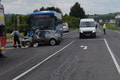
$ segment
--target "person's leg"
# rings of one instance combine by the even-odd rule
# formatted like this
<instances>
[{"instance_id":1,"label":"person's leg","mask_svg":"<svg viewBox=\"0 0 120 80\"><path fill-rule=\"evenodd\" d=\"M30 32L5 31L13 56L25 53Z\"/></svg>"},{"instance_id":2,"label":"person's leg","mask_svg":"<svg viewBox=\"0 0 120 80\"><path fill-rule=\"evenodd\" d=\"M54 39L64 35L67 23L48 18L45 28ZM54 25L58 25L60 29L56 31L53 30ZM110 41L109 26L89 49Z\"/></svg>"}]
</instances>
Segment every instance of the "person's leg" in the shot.
<instances>
[{"instance_id":1,"label":"person's leg","mask_svg":"<svg viewBox=\"0 0 120 80\"><path fill-rule=\"evenodd\" d=\"M16 38L14 38L14 47L16 47L16 42L17 42Z\"/></svg>"},{"instance_id":2,"label":"person's leg","mask_svg":"<svg viewBox=\"0 0 120 80\"><path fill-rule=\"evenodd\" d=\"M21 47L19 38L17 39L18 45L18 47Z\"/></svg>"},{"instance_id":3,"label":"person's leg","mask_svg":"<svg viewBox=\"0 0 120 80\"><path fill-rule=\"evenodd\" d=\"M106 30L104 28L104 34L106 34Z\"/></svg>"},{"instance_id":4,"label":"person's leg","mask_svg":"<svg viewBox=\"0 0 120 80\"><path fill-rule=\"evenodd\" d=\"M104 33L105 35L105 29L103 29Z\"/></svg>"}]
</instances>

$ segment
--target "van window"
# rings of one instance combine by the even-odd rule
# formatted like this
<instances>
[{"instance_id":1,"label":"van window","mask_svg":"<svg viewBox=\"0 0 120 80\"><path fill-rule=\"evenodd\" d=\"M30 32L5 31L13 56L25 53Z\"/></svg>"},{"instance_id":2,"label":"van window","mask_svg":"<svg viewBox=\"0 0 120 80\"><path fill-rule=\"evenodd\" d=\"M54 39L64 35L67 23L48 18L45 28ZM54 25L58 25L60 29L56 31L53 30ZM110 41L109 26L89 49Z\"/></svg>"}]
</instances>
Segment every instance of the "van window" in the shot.
<instances>
[{"instance_id":1,"label":"van window","mask_svg":"<svg viewBox=\"0 0 120 80\"><path fill-rule=\"evenodd\" d=\"M95 27L95 22L81 22L80 25L80 27Z\"/></svg>"}]
</instances>

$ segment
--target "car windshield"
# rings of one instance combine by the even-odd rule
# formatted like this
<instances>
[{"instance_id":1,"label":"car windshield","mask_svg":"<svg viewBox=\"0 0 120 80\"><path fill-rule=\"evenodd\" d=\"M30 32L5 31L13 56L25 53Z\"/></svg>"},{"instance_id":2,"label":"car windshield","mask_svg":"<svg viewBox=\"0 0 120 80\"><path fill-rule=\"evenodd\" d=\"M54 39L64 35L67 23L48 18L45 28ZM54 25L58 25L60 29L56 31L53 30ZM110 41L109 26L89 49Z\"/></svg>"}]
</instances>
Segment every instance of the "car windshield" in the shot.
<instances>
[{"instance_id":1,"label":"car windshield","mask_svg":"<svg viewBox=\"0 0 120 80\"><path fill-rule=\"evenodd\" d=\"M33 30L35 29L39 29L37 28L44 30L52 29L53 27L53 23L54 19L52 18L32 18L30 22L30 25Z\"/></svg>"},{"instance_id":2,"label":"car windshield","mask_svg":"<svg viewBox=\"0 0 120 80\"><path fill-rule=\"evenodd\" d=\"M95 23L93 22L81 22L80 27L95 27Z\"/></svg>"}]
</instances>

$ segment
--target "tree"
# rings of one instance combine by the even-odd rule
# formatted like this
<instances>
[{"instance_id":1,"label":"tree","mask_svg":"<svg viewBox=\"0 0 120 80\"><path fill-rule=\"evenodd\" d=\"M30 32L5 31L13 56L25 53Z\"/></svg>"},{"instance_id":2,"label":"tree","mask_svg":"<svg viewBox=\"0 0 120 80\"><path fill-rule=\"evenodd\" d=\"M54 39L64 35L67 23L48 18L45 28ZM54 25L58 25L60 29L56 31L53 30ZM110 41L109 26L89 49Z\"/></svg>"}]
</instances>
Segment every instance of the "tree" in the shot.
<instances>
[{"instance_id":1,"label":"tree","mask_svg":"<svg viewBox=\"0 0 120 80\"><path fill-rule=\"evenodd\" d=\"M86 16L85 17L85 12L83 8L82 8L78 2L77 1L73 7L72 6L69 14L71 16L73 16L79 18L85 18Z\"/></svg>"},{"instance_id":2,"label":"tree","mask_svg":"<svg viewBox=\"0 0 120 80\"><path fill-rule=\"evenodd\" d=\"M46 9L43 7L39 9L41 10L39 11L44 11Z\"/></svg>"},{"instance_id":3,"label":"tree","mask_svg":"<svg viewBox=\"0 0 120 80\"><path fill-rule=\"evenodd\" d=\"M40 10L37 9L32 12L38 12Z\"/></svg>"},{"instance_id":4,"label":"tree","mask_svg":"<svg viewBox=\"0 0 120 80\"><path fill-rule=\"evenodd\" d=\"M66 12L64 16L69 16Z\"/></svg>"},{"instance_id":5,"label":"tree","mask_svg":"<svg viewBox=\"0 0 120 80\"><path fill-rule=\"evenodd\" d=\"M46 11L50 10L55 11L59 13L63 13L62 12L59 8L52 6L54 7L50 7L44 8L45 7L40 8L40 11L43 11L48 10Z\"/></svg>"}]
</instances>

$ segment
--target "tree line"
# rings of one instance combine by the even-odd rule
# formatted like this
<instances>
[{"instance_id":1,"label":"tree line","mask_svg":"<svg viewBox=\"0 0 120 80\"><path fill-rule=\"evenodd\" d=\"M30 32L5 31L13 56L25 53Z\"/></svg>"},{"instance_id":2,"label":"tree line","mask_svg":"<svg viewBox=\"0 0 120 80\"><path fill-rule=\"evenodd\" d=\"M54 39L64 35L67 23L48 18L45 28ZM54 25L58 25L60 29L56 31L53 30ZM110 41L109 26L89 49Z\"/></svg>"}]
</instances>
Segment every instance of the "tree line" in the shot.
<instances>
[{"instance_id":1,"label":"tree line","mask_svg":"<svg viewBox=\"0 0 120 80\"><path fill-rule=\"evenodd\" d=\"M77 28L78 26L79 21L81 18L85 18L86 17L84 9L81 7L80 3L76 2L71 8L69 14L66 13L64 16L60 8L56 7L52 6L54 7L50 7L44 8L46 7L41 7L40 9L36 9L32 12L44 11L49 10L53 10L59 13L62 13L63 17L63 22L67 22L70 28ZM29 17L29 15L25 15L15 14L11 14L13 15L9 18L7 18L5 19L6 25L6 30L8 33L12 32L16 27L21 33L23 29L27 29L28 31L28 22L27 24ZM17 22L17 18L18 20L17 16L19 16L20 25L18 27Z\"/></svg>"}]
</instances>

